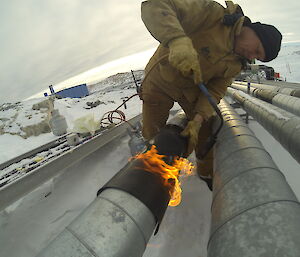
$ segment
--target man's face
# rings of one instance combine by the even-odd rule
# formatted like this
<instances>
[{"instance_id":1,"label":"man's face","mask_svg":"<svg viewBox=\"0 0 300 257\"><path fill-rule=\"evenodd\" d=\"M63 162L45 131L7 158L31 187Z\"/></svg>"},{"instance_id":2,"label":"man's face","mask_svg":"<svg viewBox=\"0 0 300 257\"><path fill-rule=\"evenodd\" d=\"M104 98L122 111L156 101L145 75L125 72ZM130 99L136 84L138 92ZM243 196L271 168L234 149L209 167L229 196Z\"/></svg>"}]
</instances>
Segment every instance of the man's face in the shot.
<instances>
[{"instance_id":1,"label":"man's face","mask_svg":"<svg viewBox=\"0 0 300 257\"><path fill-rule=\"evenodd\" d=\"M260 40L256 34L251 28L247 27L243 27L241 34L236 38L234 52L235 50L235 53L250 60L257 59L261 61L265 60L265 52L262 44Z\"/></svg>"}]
</instances>

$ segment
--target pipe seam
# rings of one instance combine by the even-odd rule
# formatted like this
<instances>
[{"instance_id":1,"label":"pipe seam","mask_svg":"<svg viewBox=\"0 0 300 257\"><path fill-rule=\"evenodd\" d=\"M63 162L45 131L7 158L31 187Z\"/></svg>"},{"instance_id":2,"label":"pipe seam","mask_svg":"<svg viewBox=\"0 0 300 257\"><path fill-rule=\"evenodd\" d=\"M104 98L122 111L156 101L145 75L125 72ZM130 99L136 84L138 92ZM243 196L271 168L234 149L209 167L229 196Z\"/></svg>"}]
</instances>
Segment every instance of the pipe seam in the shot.
<instances>
[{"instance_id":1,"label":"pipe seam","mask_svg":"<svg viewBox=\"0 0 300 257\"><path fill-rule=\"evenodd\" d=\"M299 117L291 113L281 109L277 107L247 95L242 95L241 92L232 89L227 91L233 98L239 101L237 95L243 98L243 108L261 124L289 153L293 156L296 161L300 162L300 157L299 153L300 145L300 140L296 135L299 133L300 119Z\"/></svg>"},{"instance_id":2,"label":"pipe seam","mask_svg":"<svg viewBox=\"0 0 300 257\"><path fill-rule=\"evenodd\" d=\"M218 195L226 185L232 181L236 178L239 178L239 176L244 174L253 170L260 169L268 169L277 171L286 181L286 179L284 175L280 170L273 167L263 166L259 166L261 167L255 167L245 170L241 172L237 175L230 177L222 184L221 183L222 187L220 187L218 191L214 192L213 198L211 206L212 207L214 203L216 198Z\"/></svg>"},{"instance_id":3,"label":"pipe seam","mask_svg":"<svg viewBox=\"0 0 300 257\"><path fill-rule=\"evenodd\" d=\"M229 136L224 139L223 140L223 141L227 141L228 139L232 139L239 136L247 136L252 137L256 139L258 139L254 136L256 135L251 134L247 134L246 132L244 133L237 134L230 136ZM234 128L238 128L241 126L238 126ZM233 128L232 126L231 128Z\"/></svg>"},{"instance_id":4,"label":"pipe seam","mask_svg":"<svg viewBox=\"0 0 300 257\"><path fill-rule=\"evenodd\" d=\"M223 139L225 141L230 140L228 139L232 139L236 136L250 136L248 137L252 136L250 135L246 132L244 133L237 134L234 136L230 135ZM238 128L240 127L231 127L231 129Z\"/></svg>"},{"instance_id":5,"label":"pipe seam","mask_svg":"<svg viewBox=\"0 0 300 257\"><path fill-rule=\"evenodd\" d=\"M121 209L133 222L136 226L142 235L143 241L144 239L145 246L147 245L147 241L143 232L141 228L140 227L133 218L124 208L112 201L102 196L101 195L101 194L97 197L107 201Z\"/></svg>"},{"instance_id":6,"label":"pipe seam","mask_svg":"<svg viewBox=\"0 0 300 257\"><path fill-rule=\"evenodd\" d=\"M96 257L101 257L87 244L89 243L87 243L79 237L77 236L76 232L72 230L68 225L66 228L66 230L72 234L72 236L74 236L92 255Z\"/></svg>"},{"instance_id":7,"label":"pipe seam","mask_svg":"<svg viewBox=\"0 0 300 257\"><path fill-rule=\"evenodd\" d=\"M248 126L247 125L243 126L239 124L237 125L233 125L224 127L223 130L224 131L225 131L229 130L233 128L237 128L241 127L248 128Z\"/></svg>"},{"instance_id":8,"label":"pipe seam","mask_svg":"<svg viewBox=\"0 0 300 257\"><path fill-rule=\"evenodd\" d=\"M213 238L220 229L228 223L233 220L237 217L244 213L245 213L251 210L259 207L262 206L274 203L281 202L289 202L294 203L300 206L300 203L298 201L292 200L283 199L281 200L275 200L258 204L257 205L250 208L248 208L237 213L233 216L224 221L219 227L217 227L213 233L212 235L211 233L207 246L208 249L209 245Z\"/></svg>"},{"instance_id":9,"label":"pipe seam","mask_svg":"<svg viewBox=\"0 0 300 257\"><path fill-rule=\"evenodd\" d=\"M231 155L236 153L242 151L250 149L257 149L261 150L266 153L270 156L270 154L263 148L251 146L252 147L247 147L240 149L238 149L232 152L230 152L230 154L225 157L220 161L219 162L221 163L226 159L230 157Z\"/></svg>"}]
</instances>

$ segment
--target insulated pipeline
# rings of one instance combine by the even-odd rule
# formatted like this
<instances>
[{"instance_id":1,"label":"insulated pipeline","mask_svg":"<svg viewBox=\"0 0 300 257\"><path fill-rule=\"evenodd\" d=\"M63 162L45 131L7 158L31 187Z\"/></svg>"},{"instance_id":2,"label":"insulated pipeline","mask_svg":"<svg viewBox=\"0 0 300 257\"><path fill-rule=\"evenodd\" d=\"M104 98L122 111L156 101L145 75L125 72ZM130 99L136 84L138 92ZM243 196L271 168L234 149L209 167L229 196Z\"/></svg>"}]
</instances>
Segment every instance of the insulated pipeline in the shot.
<instances>
[{"instance_id":1,"label":"insulated pipeline","mask_svg":"<svg viewBox=\"0 0 300 257\"><path fill-rule=\"evenodd\" d=\"M117 189L107 189L73 222L52 242L37 256L42 257L80 257L84 256L89 257L101 256L105 257L120 256L142 256L146 245L155 227L156 223L154 216L148 208L140 201L128 193Z\"/></svg>"},{"instance_id":2,"label":"insulated pipeline","mask_svg":"<svg viewBox=\"0 0 300 257\"><path fill-rule=\"evenodd\" d=\"M250 96L240 91L228 88L227 93L232 97L239 102L246 111L252 116L274 137L294 158L300 164L300 117L294 115L290 113L263 101Z\"/></svg>"},{"instance_id":3,"label":"insulated pipeline","mask_svg":"<svg viewBox=\"0 0 300 257\"><path fill-rule=\"evenodd\" d=\"M265 101L283 109L294 114L298 116L300 116L300 98L288 95L267 89L260 89L252 87L251 86L250 93L251 95L255 97ZM231 85L232 88L240 90L246 93L247 93L247 86L232 84L234 85Z\"/></svg>"},{"instance_id":4,"label":"insulated pipeline","mask_svg":"<svg viewBox=\"0 0 300 257\"><path fill-rule=\"evenodd\" d=\"M161 221L167 208L171 195L170 193L174 184L171 180L166 186L166 182L158 173L148 172L153 167L140 159L135 159L129 161L111 180L98 191L97 198L90 204L86 210L69 225L65 228L63 232L42 251L38 256L43 257L80 257L84 256L91 257L99 256L104 257L122 257L126 256L135 257L142 257L149 239ZM160 154L166 155L171 161L171 157L182 156L186 151L187 143L187 139L179 135L187 122L186 117L180 113L179 119L177 116L169 121L168 125L153 139L153 143Z\"/></svg>"},{"instance_id":5,"label":"insulated pipeline","mask_svg":"<svg viewBox=\"0 0 300 257\"><path fill-rule=\"evenodd\" d=\"M286 110L287 111L292 113L298 116L300 116L300 98L295 97L282 94L278 94L274 96L271 103L278 107Z\"/></svg>"},{"instance_id":6,"label":"insulated pipeline","mask_svg":"<svg viewBox=\"0 0 300 257\"><path fill-rule=\"evenodd\" d=\"M233 87L232 88L240 90L246 93L248 93L248 87L247 85L243 85L234 83L229 87ZM258 89L252 86L250 86L250 94L252 95L254 94L254 90L255 91Z\"/></svg>"},{"instance_id":7,"label":"insulated pipeline","mask_svg":"<svg viewBox=\"0 0 300 257\"><path fill-rule=\"evenodd\" d=\"M251 83L251 88L264 89L268 89L273 91L278 92L278 90L281 88L278 86L269 85L263 84ZM247 87L247 82L234 82L231 86L233 87L238 86Z\"/></svg>"},{"instance_id":8,"label":"insulated pipeline","mask_svg":"<svg viewBox=\"0 0 300 257\"><path fill-rule=\"evenodd\" d=\"M255 89L260 89L271 90L271 91L287 95L292 96L299 98L300 96L300 90L298 85L297 87L294 85L287 86L281 85L277 86L264 84L251 83L251 87ZM247 83L245 82L235 82L230 86L240 90L242 90L241 89L237 87L243 87L247 86Z\"/></svg>"},{"instance_id":9,"label":"insulated pipeline","mask_svg":"<svg viewBox=\"0 0 300 257\"><path fill-rule=\"evenodd\" d=\"M222 100L219 106L223 115L225 123L219 135L215 150L214 181L214 186L212 208L212 215L211 234L208 246L208 257L215 257L264 257L268 256L277 257L287 256L300 257L300 205L296 197L287 183L284 176L273 161L271 157L253 133L229 104Z\"/></svg>"}]
</instances>

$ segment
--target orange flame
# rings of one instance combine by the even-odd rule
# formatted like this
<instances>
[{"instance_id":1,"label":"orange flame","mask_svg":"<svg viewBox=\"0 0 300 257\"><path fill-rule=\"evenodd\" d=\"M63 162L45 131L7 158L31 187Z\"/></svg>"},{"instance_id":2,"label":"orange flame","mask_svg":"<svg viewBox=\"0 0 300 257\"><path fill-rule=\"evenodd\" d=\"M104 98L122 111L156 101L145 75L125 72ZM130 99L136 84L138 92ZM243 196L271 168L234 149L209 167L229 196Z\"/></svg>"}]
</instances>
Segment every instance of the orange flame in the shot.
<instances>
[{"instance_id":1,"label":"orange flame","mask_svg":"<svg viewBox=\"0 0 300 257\"><path fill-rule=\"evenodd\" d=\"M176 206L180 204L181 200L181 193L182 191L180 185L179 177L185 177L192 174L194 168L193 164L186 159L177 157L174 160L173 166L169 165L162 159L166 156L158 154L155 146L153 145L150 150L144 153L139 154L132 158L137 159L141 159L145 166L144 170L158 174L164 179L164 185L170 188L169 192L171 198L169 202L169 206Z\"/></svg>"}]
</instances>

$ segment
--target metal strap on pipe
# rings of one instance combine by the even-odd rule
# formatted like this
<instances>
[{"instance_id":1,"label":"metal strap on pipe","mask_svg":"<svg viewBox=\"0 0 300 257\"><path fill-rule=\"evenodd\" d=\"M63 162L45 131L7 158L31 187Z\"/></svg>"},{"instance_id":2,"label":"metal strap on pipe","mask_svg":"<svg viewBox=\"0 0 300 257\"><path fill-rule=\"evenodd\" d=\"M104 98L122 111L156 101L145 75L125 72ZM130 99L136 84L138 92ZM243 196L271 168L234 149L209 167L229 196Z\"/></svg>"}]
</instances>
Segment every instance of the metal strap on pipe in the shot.
<instances>
[{"instance_id":1,"label":"metal strap on pipe","mask_svg":"<svg viewBox=\"0 0 300 257\"><path fill-rule=\"evenodd\" d=\"M215 150L214 181L214 187L212 209L212 215L211 234L208 246L208 257L238 257L242 256L253 257L263 257L267 256L278 257L286 256L293 257L300 257L300 224L299 220L300 210L300 205L296 197L287 183L283 175L252 131L243 123L239 115L231 108L229 104L222 100L219 106L223 115L225 123L219 135Z\"/></svg>"},{"instance_id":2,"label":"metal strap on pipe","mask_svg":"<svg viewBox=\"0 0 300 257\"><path fill-rule=\"evenodd\" d=\"M232 97L240 103L244 109L260 123L281 145L293 156L296 161L300 163L300 118L290 113L272 105L258 99L252 97L240 91L228 88L227 93Z\"/></svg>"}]
</instances>

